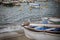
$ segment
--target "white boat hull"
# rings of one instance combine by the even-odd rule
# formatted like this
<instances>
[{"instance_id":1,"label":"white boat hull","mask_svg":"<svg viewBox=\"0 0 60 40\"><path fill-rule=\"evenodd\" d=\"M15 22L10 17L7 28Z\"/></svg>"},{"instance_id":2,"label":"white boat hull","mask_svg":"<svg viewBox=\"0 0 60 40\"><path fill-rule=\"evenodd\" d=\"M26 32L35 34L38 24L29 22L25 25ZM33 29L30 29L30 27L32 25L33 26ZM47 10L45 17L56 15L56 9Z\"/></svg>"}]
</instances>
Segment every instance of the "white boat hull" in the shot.
<instances>
[{"instance_id":1,"label":"white boat hull","mask_svg":"<svg viewBox=\"0 0 60 40\"><path fill-rule=\"evenodd\" d=\"M37 32L31 31L27 29L24 28L25 36L31 39L38 40L59 40L60 39L60 35L58 34L54 34L42 32Z\"/></svg>"},{"instance_id":2,"label":"white boat hull","mask_svg":"<svg viewBox=\"0 0 60 40\"><path fill-rule=\"evenodd\" d=\"M40 6L30 6L33 8L40 8Z\"/></svg>"},{"instance_id":3,"label":"white boat hull","mask_svg":"<svg viewBox=\"0 0 60 40\"><path fill-rule=\"evenodd\" d=\"M29 6L33 8L40 8L40 4L30 3Z\"/></svg>"}]
</instances>

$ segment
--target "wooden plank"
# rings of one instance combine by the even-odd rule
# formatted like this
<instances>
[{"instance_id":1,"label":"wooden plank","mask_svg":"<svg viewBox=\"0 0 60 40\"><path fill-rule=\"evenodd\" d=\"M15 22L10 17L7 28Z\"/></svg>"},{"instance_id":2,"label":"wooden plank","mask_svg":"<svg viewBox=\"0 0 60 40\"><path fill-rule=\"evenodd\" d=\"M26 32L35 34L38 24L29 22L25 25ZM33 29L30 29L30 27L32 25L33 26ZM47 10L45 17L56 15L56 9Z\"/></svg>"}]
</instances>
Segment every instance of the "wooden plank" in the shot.
<instances>
[{"instance_id":1,"label":"wooden plank","mask_svg":"<svg viewBox=\"0 0 60 40\"><path fill-rule=\"evenodd\" d=\"M31 25L38 26L42 27L40 26L44 26L56 28L60 28L60 25L54 24L29 24Z\"/></svg>"}]
</instances>

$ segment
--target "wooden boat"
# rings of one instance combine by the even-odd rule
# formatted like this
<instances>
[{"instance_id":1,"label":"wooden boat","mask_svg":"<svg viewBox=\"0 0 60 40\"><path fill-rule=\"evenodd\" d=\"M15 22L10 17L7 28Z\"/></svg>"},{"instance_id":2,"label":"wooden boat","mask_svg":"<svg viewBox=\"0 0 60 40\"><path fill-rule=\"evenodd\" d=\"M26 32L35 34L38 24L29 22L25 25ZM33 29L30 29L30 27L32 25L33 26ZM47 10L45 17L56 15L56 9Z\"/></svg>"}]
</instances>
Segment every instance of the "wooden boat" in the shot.
<instances>
[{"instance_id":1,"label":"wooden boat","mask_svg":"<svg viewBox=\"0 0 60 40\"><path fill-rule=\"evenodd\" d=\"M3 0L2 4L3 3L15 3L19 1L17 0Z\"/></svg>"},{"instance_id":2,"label":"wooden boat","mask_svg":"<svg viewBox=\"0 0 60 40\"><path fill-rule=\"evenodd\" d=\"M54 24L39 24L31 23L28 27L28 23L27 25L23 27L26 38L27 37L31 39L38 40L59 40L60 38L60 31L56 31L44 30L37 30L33 28L29 27L32 26L36 26L40 27L44 26L54 28L60 28L60 25Z\"/></svg>"},{"instance_id":3,"label":"wooden boat","mask_svg":"<svg viewBox=\"0 0 60 40\"><path fill-rule=\"evenodd\" d=\"M60 19L58 18L50 18L49 21L54 23L55 24L60 24Z\"/></svg>"},{"instance_id":4,"label":"wooden boat","mask_svg":"<svg viewBox=\"0 0 60 40\"><path fill-rule=\"evenodd\" d=\"M2 3L6 5L20 5L18 0L4 0Z\"/></svg>"},{"instance_id":5,"label":"wooden boat","mask_svg":"<svg viewBox=\"0 0 60 40\"><path fill-rule=\"evenodd\" d=\"M2 3L4 4L8 4L12 2L9 0L3 0Z\"/></svg>"},{"instance_id":6,"label":"wooden boat","mask_svg":"<svg viewBox=\"0 0 60 40\"><path fill-rule=\"evenodd\" d=\"M24 27L24 30L25 36L31 39L40 40L55 40L60 38L60 32L48 31L39 31L32 28L28 28Z\"/></svg>"},{"instance_id":7,"label":"wooden boat","mask_svg":"<svg viewBox=\"0 0 60 40\"><path fill-rule=\"evenodd\" d=\"M30 7L35 8L40 8L40 4L30 3L30 5L29 3Z\"/></svg>"}]
</instances>

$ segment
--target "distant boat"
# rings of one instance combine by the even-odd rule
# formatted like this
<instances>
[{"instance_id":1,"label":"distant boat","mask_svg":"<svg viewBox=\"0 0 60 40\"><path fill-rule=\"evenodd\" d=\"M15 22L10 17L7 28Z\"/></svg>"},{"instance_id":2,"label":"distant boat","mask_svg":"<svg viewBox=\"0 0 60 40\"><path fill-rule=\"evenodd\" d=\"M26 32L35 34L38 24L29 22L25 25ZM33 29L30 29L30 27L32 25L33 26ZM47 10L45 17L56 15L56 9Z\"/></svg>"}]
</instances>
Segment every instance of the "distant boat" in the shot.
<instances>
[{"instance_id":1,"label":"distant boat","mask_svg":"<svg viewBox=\"0 0 60 40\"><path fill-rule=\"evenodd\" d=\"M4 4L8 4L12 3L13 4L18 3L18 0L3 0L2 3Z\"/></svg>"},{"instance_id":2,"label":"distant boat","mask_svg":"<svg viewBox=\"0 0 60 40\"><path fill-rule=\"evenodd\" d=\"M13 5L20 6L20 4L18 0L3 0L2 3L6 5Z\"/></svg>"},{"instance_id":3,"label":"distant boat","mask_svg":"<svg viewBox=\"0 0 60 40\"><path fill-rule=\"evenodd\" d=\"M33 8L40 8L40 4L32 3L30 3L29 6Z\"/></svg>"}]
</instances>

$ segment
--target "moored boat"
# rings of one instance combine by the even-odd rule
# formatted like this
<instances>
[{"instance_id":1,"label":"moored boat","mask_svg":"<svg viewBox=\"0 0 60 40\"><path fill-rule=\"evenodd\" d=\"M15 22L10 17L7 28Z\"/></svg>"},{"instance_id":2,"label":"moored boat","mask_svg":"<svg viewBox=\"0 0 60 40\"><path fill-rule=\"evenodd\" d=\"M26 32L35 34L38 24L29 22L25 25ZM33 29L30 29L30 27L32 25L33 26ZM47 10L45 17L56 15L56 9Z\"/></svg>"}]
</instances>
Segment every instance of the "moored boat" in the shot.
<instances>
[{"instance_id":1,"label":"moored boat","mask_svg":"<svg viewBox=\"0 0 60 40\"><path fill-rule=\"evenodd\" d=\"M32 3L28 4L31 6L29 7L36 8L40 8L40 4Z\"/></svg>"},{"instance_id":2,"label":"moored boat","mask_svg":"<svg viewBox=\"0 0 60 40\"><path fill-rule=\"evenodd\" d=\"M4 0L1 2L5 5L20 5L19 2L19 0Z\"/></svg>"},{"instance_id":3,"label":"moored boat","mask_svg":"<svg viewBox=\"0 0 60 40\"><path fill-rule=\"evenodd\" d=\"M44 24L42 24L40 23L40 24L31 23L31 24L29 23L29 24L28 23L25 23L25 25L24 25L23 29L24 29L24 32L26 37L30 38L30 39L35 39L35 40L58 40L60 36L60 29L59 28L60 28L60 24L59 25L58 24L54 24L54 23L53 24L47 23L46 25L45 22L43 20ZM46 20L45 20L46 21ZM30 24L30 25L29 24ZM57 30L58 29L58 30Z\"/></svg>"}]
</instances>

